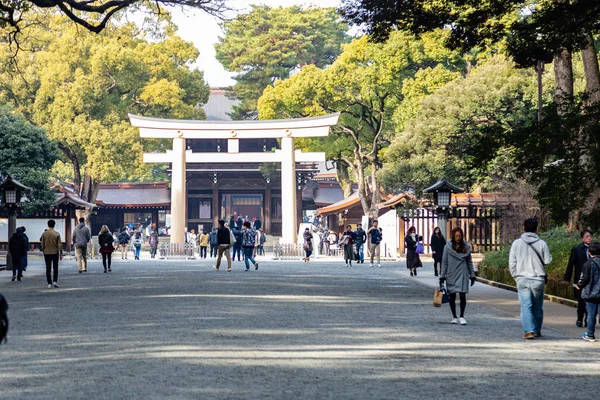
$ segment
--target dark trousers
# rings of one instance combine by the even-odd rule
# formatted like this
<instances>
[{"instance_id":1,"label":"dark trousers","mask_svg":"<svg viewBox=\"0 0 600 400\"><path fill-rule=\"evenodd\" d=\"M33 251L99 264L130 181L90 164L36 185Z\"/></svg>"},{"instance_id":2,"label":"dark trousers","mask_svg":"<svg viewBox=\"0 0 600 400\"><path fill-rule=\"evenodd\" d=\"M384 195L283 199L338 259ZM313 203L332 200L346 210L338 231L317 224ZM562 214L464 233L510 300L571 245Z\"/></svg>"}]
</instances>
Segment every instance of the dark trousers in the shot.
<instances>
[{"instance_id":1,"label":"dark trousers","mask_svg":"<svg viewBox=\"0 0 600 400\"><path fill-rule=\"evenodd\" d=\"M576 290L578 289L574 288L575 299L578 301L577 314L577 321L579 321L583 322L585 317L587 314L587 309L586 302L585 300L581 298L581 290Z\"/></svg>"},{"instance_id":2,"label":"dark trousers","mask_svg":"<svg viewBox=\"0 0 600 400\"><path fill-rule=\"evenodd\" d=\"M218 245L212 245L211 243L210 248L210 258L217 257L218 251Z\"/></svg>"},{"instance_id":3,"label":"dark trousers","mask_svg":"<svg viewBox=\"0 0 600 400\"><path fill-rule=\"evenodd\" d=\"M437 276L438 276L441 271L441 264L442 258L434 258L434 275Z\"/></svg>"},{"instance_id":4,"label":"dark trousers","mask_svg":"<svg viewBox=\"0 0 600 400\"><path fill-rule=\"evenodd\" d=\"M18 279L22 278L23 272L23 257L16 256L12 256L12 275L13 277L17 276Z\"/></svg>"},{"instance_id":5,"label":"dark trousers","mask_svg":"<svg viewBox=\"0 0 600 400\"><path fill-rule=\"evenodd\" d=\"M49 255L45 254L44 258L46 266L46 270L47 284L51 284L58 281L58 268L59 254L53 254ZM53 267L53 281L51 278L51 270Z\"/></svg>"},{"instance_id":6,"label":"dark trousers","mask_svg":"<svg viewBox=\"0 0 600 400\"><path fill-rule=\"evenodd\" d=\"M235 244L233 247L232 260L235 261L236 255L237 253L238 261L241 261L241 245L239 245Z\"/></svg>"},{"instance_id":7,"label":"dark trousers","mask_svg":"<svg viewBox=\"0 0 600 400\"><path fill-rule=\"evenodd\" d=\"M200 258L206 258L207 256L207 246L200 246L200 252L199 250L200 256Z\"/></svg>"},{"instance_id":8,"label":"dark trousers","mask_svg":"<svg viewBox=\"0 0 600 400\"><path fill-rule=\"evenodd\" d=\"M102 252L102 260L104 268L104 270L107 270L107 265L109 270L111 267L112 252Z\"/></svg>"}]
</instances>

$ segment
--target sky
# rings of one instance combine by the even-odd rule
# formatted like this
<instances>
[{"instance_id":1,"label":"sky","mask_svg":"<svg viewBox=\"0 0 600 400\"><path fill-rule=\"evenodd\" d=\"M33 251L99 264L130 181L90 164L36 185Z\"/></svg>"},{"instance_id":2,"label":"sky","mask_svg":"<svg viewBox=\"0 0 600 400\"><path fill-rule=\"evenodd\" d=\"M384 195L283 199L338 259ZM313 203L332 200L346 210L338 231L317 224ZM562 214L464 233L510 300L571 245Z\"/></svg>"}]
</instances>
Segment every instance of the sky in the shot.
<instances>
[{"instance_id":1,"label":"sky","mask_svg":"<svg viewBox=\"0 0 600 400\"><path fill-rule=\"evenodd\" d=\"M218 41L218 37L223 35L218 19L215 18L199 11L172 9L173 22L179 27L178 34L185 40L193 42L196 47L200 52L200 56L197 61L196 67L204 72L206 80L211 87L226 87L234 84L236 82L231 78L234 74L226 71L218 61L215 53L214 44ZM230 6L241 11L248 10L250 4L264 4L275 7L280 5L285 7L294 5L328 7L337 7L341 4L341 0L314 0L310 1L306 0L263 0L251 1L231 0Z\"/></svg>"}]
</instances>

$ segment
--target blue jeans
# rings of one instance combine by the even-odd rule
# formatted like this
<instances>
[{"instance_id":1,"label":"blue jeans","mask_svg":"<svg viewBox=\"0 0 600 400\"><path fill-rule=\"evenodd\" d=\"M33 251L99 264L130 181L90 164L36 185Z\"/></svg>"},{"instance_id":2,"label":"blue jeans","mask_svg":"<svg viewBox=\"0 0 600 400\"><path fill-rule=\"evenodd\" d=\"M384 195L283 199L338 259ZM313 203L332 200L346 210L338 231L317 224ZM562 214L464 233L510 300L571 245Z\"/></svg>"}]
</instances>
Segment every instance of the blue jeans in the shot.
<instances>
[{"instance_id":1,"label":"blue jeans","mask_svg":"<svg viewBox=\"0 0 600 400\"><path fill-rule=\"evenodd\" d=\"M588 336L592 337L596 336L595 335L596 316L598 312L600 304L598 303L586 302L587 318L587 330Z\"/></svg>"},{"instance_id":2,"label":"blue jeans","mask_svg":"<svg viewBox=\"0 0 600 400\"><path fill-rule=\"evenodd\" d=\"M244 247L243 252L244 250L245 261L245 265L246 269L249 269L249 262L252 262L253 265L256 265L256 262L254 258L253 259L253 254L254 248L252 247Z\"/></svg>"},{"instance_id":3,"label":"blue jeans","mask_svg":"<svg viewBox=\"0 0 600 400\"><path fill-rule=\"evenodd\" d=\"M524 331L524 333L532 333L536 334L541 333L543 318L543 313L544 291L545 285L544 281L525 278L518 278L517 283L518 295L520 303L521 313L521 320Z\"/></svg>"},{"instance_id":4,"label":"blue jeans","mask_svg":"<svg viewBox=\"0 0 600 400\"><path fill-rule=\"evenodd\" d=\"M241 261L241 245L235 244L233 245L232 256L232 260L236 260L235 259L237 253L238 261Z\"/></svg>"},{"instance_id":5,"label":"blue jeans","mask_svg":"<svg viewBox=\"0 0 600 400\"><path fill-rule=\"evenodd\" d=\"M135 250L135 255L138 259L140 256L141 250L141 246L137 247L136 245Z\"/></svg>"},{"instance_id":6,"label":"blue jeans","mask_svg":"<svg viewBox=\"0 0 600 400\"><path fill-rule=\"evenodd\" d=\"M359 258L359 261L363 261L364 259L364 245L362 244L358 245L357 246L357 250Z\"/></svg>"}]
</instances>

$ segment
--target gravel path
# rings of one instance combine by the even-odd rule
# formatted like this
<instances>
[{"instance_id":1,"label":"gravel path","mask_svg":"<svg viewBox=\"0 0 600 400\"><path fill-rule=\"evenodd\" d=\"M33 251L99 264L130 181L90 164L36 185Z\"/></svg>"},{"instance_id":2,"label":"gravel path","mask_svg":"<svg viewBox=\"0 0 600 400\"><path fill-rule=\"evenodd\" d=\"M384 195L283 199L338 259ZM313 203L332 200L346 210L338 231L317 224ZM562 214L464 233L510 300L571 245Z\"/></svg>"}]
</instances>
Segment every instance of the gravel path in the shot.
<instances>
[{"instance_id":1,"label":"gravel path","mask_svg":"<svg viewBox=\"0 0 600 400\"><path fill-rule=\"evenodd\" d=\"M434 309L431 289L399 274L397 264L385 264L383 268L368 268L368 263L348 269L338 263L261 262L260 271L243 272L240 262L235 264L233 273L212 270L210 261L155 261L125 262L117 261L111 274L102 274L99 261L92 261L88 274L77 274L73 260L63 263L59 289L46 289L40 262L35 262L22 284L8 282L9 272L0 273L0 290L10 302L11 331L8 344L0 346L0 398L91 399L293 399L451 399L568 399L596 396L600 389L600 345L567 338L561 332L545 331L546 339L526 342L520 339L521 328L518 319L480 304L467 305L467 327L449 325L449 308Z\"/></svg>"}]
</instances>

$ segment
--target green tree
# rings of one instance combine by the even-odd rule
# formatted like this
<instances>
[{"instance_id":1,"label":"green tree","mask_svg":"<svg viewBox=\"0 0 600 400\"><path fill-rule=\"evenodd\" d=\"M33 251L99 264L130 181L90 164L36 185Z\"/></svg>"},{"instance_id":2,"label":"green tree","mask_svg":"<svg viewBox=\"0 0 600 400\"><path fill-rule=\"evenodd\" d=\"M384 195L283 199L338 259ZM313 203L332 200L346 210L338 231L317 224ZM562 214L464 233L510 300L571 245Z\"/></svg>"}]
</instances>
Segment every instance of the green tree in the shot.
<instances>
[{"instance_id":1,"label":"green tree","mask_svg":"<svg viewBox=\"0 0 600 400\"><path fill-rule=\"evenodd\" d=\"M159 117L204 119L205 115L200 105L207 101L209 90L201 72L189 66L198 58L198 51L189 43L176 36L172 25L167 25L161 37L150 40L132 24L109 26L101 36L79 30L64 17L51 17L36 29L30 44L36 46L35 52L19 53L17 63L5 62L1 68L0 96L11 102L32 121L44 127L49 137L57 142L64 160L72 164L74 185L80 189L81 198L91 203L95 202L100 182L131 179L132 175L144 180L149 177L151 168L142 163L142 152L168 146L164 141L141 141L138 131L129 124L127 113Z\"/></svg>"},{"instance_id":2,"label":"green tree","mask_svg":"<svg viewBox=\"0 0 600 400\"><path fill-rule=\"evenodd\" d=\"M502 56L497 56L476 67L465 77L460 77L442 86L430 95L422 97L417 110L404 124L385 154L385 165L379 175L384 185L390 191L414 190L418 193L441 177L446 177L455 183L470 189L481 188L489 190L497 189L500 182L516 178L517 157L518 151L514 144L515 133L524 127L531 125L536 113L536 81L533 72L517 69L512 61L507 60Z\"/></svg>"},{"instance_id":3,"label":"green tree","mask_svg":"<svg viewBox=\"0 0 600 400\"><path fill-rule=\"evenodd\" d=\"M224 35L215 46L217 58L228 71L236 72L235 83L230 94L242 102L234 107L232 119L256 119L257 101L265 88L278 80L285 79L305 65L314 65L321 68L331 64L341 52L341 44L349 41L347 25L341 21L334 9L310 8L306 9L296 6L285 8L281 7L273 8L266 6L253 6L251 11L223 24Z\"/></svg>"},{"instance_id":4,"label":"green tree","mask_svg":"<svg viewBox=\"0 0 600 400\"><path fill-rule=\"evenodd\" d=\"M0 144L0 175L4 176L9 175L32 189L25 194L28 200L24 205L23 209L25 213L42 210L47 208L55 203L56 198L49 185L49 171L56 160L58 155L56 145L49 140L42 129L29 123L25 118L10 111L8 107L0 106Z\"/></svg>"},{"instance_id":5,"label":"green tree","mask_svg":"<svg viewBox=\"0 0 600 400\"><path fill-rule=\"evenodd\" d=\"M325 148L328 158L337 162L339 168L348 168L358 183L358 191L364 213L372 218L377 217L378 211L377 205L380 201L380 185L377 173L382 166L382 154L394 135L393 114L397 107L404 100L403 85L411 80L420 69L435 68L439 65L464 65L462 58L455 53L446 51L440 54L435 35L431 35L425 40L418 40L412 35L399 31L393 33L385 43L373 43L365 36L344 47L344 51L332 65L324 69L309 65L293 76L266 89L259 101L259 119L271 119L281 117L312 116L335 112L341 113L338 125L333 128L331 135L324 139L320 138L299 141L299 145L307 150L321 151Z\"/></svg>"}]
</instances>

